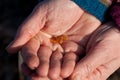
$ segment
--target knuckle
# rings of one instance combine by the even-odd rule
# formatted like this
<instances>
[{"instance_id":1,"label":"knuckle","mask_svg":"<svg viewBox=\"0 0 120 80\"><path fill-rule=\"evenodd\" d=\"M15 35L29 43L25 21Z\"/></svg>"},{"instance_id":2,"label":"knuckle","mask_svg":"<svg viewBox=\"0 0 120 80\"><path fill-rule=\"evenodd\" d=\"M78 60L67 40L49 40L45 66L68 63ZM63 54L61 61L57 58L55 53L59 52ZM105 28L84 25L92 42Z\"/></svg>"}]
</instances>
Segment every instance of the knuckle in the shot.
<instances>
[{"instance_id":1,"label":"knuckle","mask_svg":"<svg viewBox=\"0 0 120 80\"><path fill-rule=\"evenodd\" d=\"M54 62L58 61L62 61L61 60L63 57L64 56L60 53L56 53L56 52L52 54L50 58L50 61Z\"/></svg>"}]
</instances>

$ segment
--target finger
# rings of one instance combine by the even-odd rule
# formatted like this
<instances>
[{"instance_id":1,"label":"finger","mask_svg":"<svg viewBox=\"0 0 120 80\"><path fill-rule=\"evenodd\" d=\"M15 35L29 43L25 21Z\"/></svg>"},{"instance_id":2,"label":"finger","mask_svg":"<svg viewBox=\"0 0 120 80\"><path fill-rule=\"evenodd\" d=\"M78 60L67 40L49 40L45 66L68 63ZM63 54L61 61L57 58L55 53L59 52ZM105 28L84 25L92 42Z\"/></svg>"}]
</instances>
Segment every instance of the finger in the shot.
<instances>
[{"instance_id":1,"label":"finger","mask_svg":"<svg viewBox=\"0 0 120 80\"><path fill-rule=\"evenodd\" d=\"M35 70L32 70L27 66L28 65L24 63L21 65L22 71L26 76L30 77L34 77L38 78L39 77Z\"/></svg>"},{"instance_id":2,"label":"finger","mask_svg":"<svg viewBox=\"0 0 120 80\"><path fill-rule=\"evenodd\" d=\"M42 80L40 79L45 80L50 80L46 77L42 77L38 76L35 70L31 70L24 62L21 67L22 67L22 72L28 77L32 80Z\"/></svg>"},{"instance_id":3,"label":"finger","mask_svg":"<svg viewBox=\"0 0 120 80\"><path fill-rule=\"evenodd\" d=\"M38 11L36 7L36 10L32 11L34 12L32 13L31 14L23 23L19 28L17 32L17 34L13 42L10 43L12 44L9 44L8 48L7 46L7 51L11 53L15 53L17 51L28 41L39 32L42 27L43 29L43 27L45 23L45 11L44 13L43 9L38 9L42 11ZM43 12L42 14L40 13Z\"/></svg>"},{"instance_id":4,"label":"finger","mask_svg":"<svg viewBox=\"0 0 120 80\"><path fill-rule=\"evenodd\" d=\"M63 58L63 61L61 71L61 76L64 78L66 78L70 76L74 69L76 62L78 58L78 57L75 53L71 52L68 52L67 54L66 52Z\"/></svg>"},{"instance_id":5,"label":"finger","mask_svg":"<svg viewBox=\"0 0 120 80\"><path fill-rule=\"evenodd\" d=\"M79 55L79 59L84 55L84 51L83 47L82 47L76 43L72 41L66 41L68 42L64 42L62 45L63 48L65 52L65 57L64 55L63 61L61 73L61 76L64 78L69 77L67 76L71 75L72 72L75 66L76 61L78 60L78 57Z\"/></svg>"},{"instance_id":6,"label":"finger","mask_svg":"<svg viewBox=\"0 0 120 80\"><path fill-rule=\"evenodd\" d=\"M38 76L36 72L35 73L35 69L34 71L30 69L29 68L24 62L21 67L22 67L22 72L32 80L50 80L50 79L46 77L42 77Z\"/></svg>"},{"instance_id":7,"label":"finger","mask_svg":"<svg viewBox=\"0 0 120 80\"><path fill-rule=\"evenodd\" d=\"M77 53L78 56L82 56L84 53L84 48L78 44L72 41L66 41L68 42L64 42L62 45L63 48L66 54L68 52L73 52Z\"/></svg>"},{"instance_id":8,"label":"finger","mask_svg":"<svg viewBox=\"0 0 120 80\"><path fill-rule=\"evenodd\" d=\"M59 78L60 77L61 65L62 54L58 49L51 55L50 66L49 71L49 75L50 79L55 80Z\"/></svg>"},{"instance_id":9,"label":"finger","mask_svg":"<svg viewBox=\"0 0 120 80\"><path fill-rule=\"evenodd\" d=\"M29 76L33 73L32 72L28 66L24 63L22 63L21 68L22 72L26 75Z\"/></svg>"},{"instance_id":10,"label":"finger","mask_svg":"<svg viewBox=\"0 0 120 80\"><path fill-rule=\"evenodd\" d=\"M41 46L38 52L39 61L40 61L39 65L37 69L38 70L36 70L39 75L39 76L44 77L46 77L48 74L49 67L49 63L50 57L52 53L52 51L49 47L45 46Z\"/></svg>"},{"instance_id":11,"label":"finger","mask_svg":"<svg viewBox=\"0 0 120 80\"><path fill-rule=\"evenodd\" d=\"M93 71L89 77L86 78L89 80L96 80L94 79L101 80L105 80L113 73L120 67L120 62L118 61L120 61L117 57L116 59L114 59L110 61L109 62L102 65L101 65ZM119 62L119 63L118 64L118 62Z\"/></svg>"},{"instance_id":12,"label":"finger","mask_svg":"<svg viewBox=\"0 0 120 80\"><path fill-rule=\"evenodd\" d=\"M38 67L39 63L39 59L37 55L37 53L39 49L40 45L40 41L35 37L33 38L25 45L24 46L21 51L21 54L24 61L28 66L30 69L36 69L34 68Z\"/></svg>"},{"instance_id":13,"label":"finger","mask_svg":"<svg viewBox=\"0 0 120 80\"><path fill-rule=\"evenodd\" d=\"M53 44L52 45L52 50L54 51L59 50L60 52L64 52L64 51L61 45L57 43Z\"/></svg>"}]
</instances>

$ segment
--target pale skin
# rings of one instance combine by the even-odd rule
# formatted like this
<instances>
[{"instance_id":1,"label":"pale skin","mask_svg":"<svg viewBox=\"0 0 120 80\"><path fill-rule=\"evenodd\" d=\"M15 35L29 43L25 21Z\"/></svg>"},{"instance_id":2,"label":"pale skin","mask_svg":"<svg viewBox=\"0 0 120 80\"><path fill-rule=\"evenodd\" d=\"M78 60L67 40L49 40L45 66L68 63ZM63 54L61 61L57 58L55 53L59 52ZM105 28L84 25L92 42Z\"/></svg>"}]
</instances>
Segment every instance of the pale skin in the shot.
<instances>
[{"instance_id":1,"label":"pale skin","mask_svg":"<svg viewBox=\"0 0 120 80\"><path fill-rule=\"evenodd\" d=\"M118 63L114 62L112 62L113 59L113 53L120 47L119 45L117 46L113 44L108 44L112 42L116 42L117 45L119 40L118 35L117 37L113 36L118 38L116 41L112 40L107 42L106 44L104 43L105 47L109 45L108 50L104 52L104 47L103 47L98 50L99 49L92 50L92 49L88 47L87 50L85 48L89 45L86 45L91 36L92 32L96 30L99 26L101 22L93 16L89 14L79 7L73 2L69 0L47 0L42 3L38 4L38 6L34 9L33 13L29 16L19 28L15 39L7 49L8 51L12 53L17 51L20 50L22 51L22 54L25 64L23 64L24 73L31 77L34 80L46 80L49 78L52 80L59 80L70 77L69 78L70 80L74 80L78 74L80 80L92 80L96 79L99 80L103 80L107 77L119 67ZM63 34L65 34L69 37L68 41L65 41L61 46L57 44L52 44L49 39L53 36L58 36ZM108 69L105 68L105 71L109 70L108 71L108 73L104 72L103 66L102 68L101 66L99 70L100 71L101 69L101 74L106 74L106 76L97 75L92 72L97 72L96 69L98 70L99 66L106 64L107 67L108 65ZM106 39L112 38L113 37L106 34L107 36L103 37L103 43L102 41L97 45L92 46L92 48L103 45L104 40L107 41ZM109 49L114 52L109 51L112 54L108 54L109 58L111 58L105 61L106 57L105 58L104 54L108 53ZM111 64L115 64L111 67L115 67L113 68L109 68ZM86 54L87 55L83 58L81 57ZM110 47L110 46L113 46L112 50ZM101 53L99 54L100 50L103 54ZM89 67L88 62L90 65L90 70ZM114 34L116 34L114 31L113 29ZM111 33L110 31L107 33ZM117 53L116 56L118 57ZM109 65L110 60L111 62Z\"/></svg>"},{"instance_id":2,"label":"pale skin","mask_svg":"<svg viewBox=\"0 0 120 80\"><path fill-rule=\"evenodd\" d=\"M48 66L52 66L52 68L49 68L48 75L45 77L44 78L39 76L31 75L36 73L32 73L30 69L24 64L23 63L23 68L24 72L27 75L31 76L33 80L49 80L50 77L51 79L52 80L63 80L65 79L63 78L68 78L64 80L95 80L95 79L100 80L105 80L115 71L120 67L120 52L119 47L120 49L120 44L118 43L120 39L120 33L119 29L115 28L117 26L112 23L106 23L95 31L92 35L86 46L85 52L86 50L86 55L78 60L76 59L81 56L77 55L79 54L75 54L81 49L78 44L74 44L76 43L69 41L64 43L68 43L67 45L63 43L65 45L61 45L66 49L71 49L71 51L66 52L64 56L61 55L64 55L58 52L57 51L51 55L51 59L49 62L51 63L54 62L54 64L48 64ZM60 63L60 60L62 57L63 62ZM76 51L72 51L75 53L70 52L73 50L77 50L77 51ZM60 64L62 65L62 68L60 68ZM84 54L84 53L78 53L80 54ZM41 57L45 56L46 58L46 55L44 55ZM77 49L76 49L78 46L78 51ZM42 73L43 74L44 70ZM49 60L49 58L47 59ZM74 71L73 69L74 67ZM56 76L57 74L57 78Z\"/></svg>"},{"instance_id":3,"label":"pale skin","mask_svg":"<svg viewBox=\"0 0 120 80\"><path fill-rule=\"evenodd\" d=\"M120 67L120 52L119 47L120 49L120 44L118 43L120 39L120 32L118 28L115 27L117 26L112 23L108 23L106 24L105 24L96 30L91 37L87 45L86 52L86 56L84 57L76 64L75 69L73 72L71 77L70 80L76 78L76 80L105 80L115 71Z\"/></svg>"}]
</instances>

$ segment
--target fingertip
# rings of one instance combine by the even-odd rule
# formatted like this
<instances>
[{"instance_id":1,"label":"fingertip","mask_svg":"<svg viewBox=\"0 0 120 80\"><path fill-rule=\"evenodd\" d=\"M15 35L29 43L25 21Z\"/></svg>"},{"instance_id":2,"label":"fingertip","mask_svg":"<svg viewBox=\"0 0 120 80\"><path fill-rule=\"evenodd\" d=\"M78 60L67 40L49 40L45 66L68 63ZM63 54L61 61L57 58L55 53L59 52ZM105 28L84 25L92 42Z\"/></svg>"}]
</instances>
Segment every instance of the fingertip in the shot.
<instances>
[{"instance_id":1,"label":"fingertip","mask_svg":"<svg viewBox=\"0 0 120 80\"><path fill-rule=\"evenodd\" d=\"M68 67L64 68L62 68L61 71L60 75L62 78L66 78L70 76L72 73L73 69L71 67L71 69Z\"/></svg>"},{"instance_id":2,"label":"fingertip","mask_svg":"<svg viewBox=\"0 0 120 80\"><path fill-rule=\"evenodd\" d=\"M12 42L5 48L7 52L11 53L15 53L17 51L14 51L14 49L12 47L13 42Z\"/></svg>"},{"instance_id":3,"label":"fingertip","mask_svg":"<svg viewBox=\"0 0 120 80\"><path fill-rule=\"evenodd\" d=\"M34 69L38 67L39 65L39 57L37 56L37 52L39 48L39 46L40 44L33 39L32 39L25 45L24 46L21 50L21 54L23 59L30 69Z\"/></svg>"},{"instance_id":4,"label":"fingertip","mask_svg":"<svg viewBox=\"0 0 120 80\"><path fill-rule=\"evenodd\" d=\"M51 72L48 74L48 75L50 79L55 80L59 78L59 74Z\"/></svg>"},{"instance_id":5,"label":"fingertip","mask_svg":"<svg viewBox=\"0 0 120 80\"><path fill-rule=\"evenodd\" d=\"M20 47L16 47L8 46L5 48L8 53L12 54L17 53L20 49Z\"/></svg>"},{"instance_id":6,"label":"fingertip","mask_svg":"<svg viewBox=\"0 0 120 80\"><path fill-rule=\"evenodd\" d=\"M16 41L13 41L6 47L6 51L10 53L16 53L20 50L23 45L18 45Z\"/></svg>"},{"instance_id":7,"label":"fingertip","mask_svg":"<svg viewBox=\"0 0 120 80\"><path fill-rule=\"evenodd\" d=\"M60 73L61 77L65 78L69 77L71 73L69 73L69 71L65 69L62 69L61 71L61 75Z\"/></svg>"},{"instance_id":8,"label":"fingertip","mask_svg":"<svg viewBox=\"0 0 120 80\"><path fill-rule=\"evenodd\" d=\"M24 34L24 36L19 34L19 36L15 37L15 38L6 48L6 50L10 53L15 53L21 49L21 48L31 39L27 37L29 36L25 36Z\"/></svg>"},{"instance_id":9,"label":"fingertip","mask_svg":"<svg viewBox=\"0 0 120 80\"><path fill-rule=\"evenodd\" d=\"M36 70L37 74L41 77L47 77L48 73L48 65L41 65L43 66L39 66Z\"/></svg>"},{"instance_id":10,"label":"fingertip","mask_svg":"<svg viewBox=\"0 0 120 80\"><path fill-rule=\"evenodd\" d=\"M23 60L31 70L32 70L38 67L39 65L39 59L35 53L27 51L26 53L23 49L22 49L21 53L20 53L23 59Z\"/></svg>"},{"instance_id":11,"label":"fingertip","mask_svg":"<svg viewBox=\"0 0 120 80\"><path fill-rule=\"evenodd\" d=\"M27 58L26 59L25 61L29 68L33 70L34 69L38 67L39 65L39 60L37 56L33 55L34 56L31 56Z\"/></svg>"},{"instance_id":12,"label":"fingertip","mask_svg":"<svg viewBox=\"0 0 120 80\"><path fill-rule=\"evenodd\" d=\"M75 53L71 52L67 53L64 55L61 71L61 76L65 78L69 77L72 73L74 70L76 62L77 57Z\"/></svg>"},{"instance_id":13,"label":"fingertip","mask_svg":"<svg viewBox=\"0 0 120 80\"><path fill-rule=\"evenodd\" d=\"M57 80L60 76L60 68L58 67L55 68L55 67L51 69L50 69L48 74L49 78L53 80Z\"/></svg>"}]
</instances>

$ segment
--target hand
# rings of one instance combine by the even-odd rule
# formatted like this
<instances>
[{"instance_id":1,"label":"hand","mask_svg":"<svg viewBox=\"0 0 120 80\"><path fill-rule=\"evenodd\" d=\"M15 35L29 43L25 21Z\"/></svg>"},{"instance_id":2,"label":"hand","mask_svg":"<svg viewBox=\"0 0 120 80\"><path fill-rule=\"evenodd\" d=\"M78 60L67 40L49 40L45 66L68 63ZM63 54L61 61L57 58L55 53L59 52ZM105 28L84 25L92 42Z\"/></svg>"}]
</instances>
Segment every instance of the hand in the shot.
<instances>
[{"instance_id":1,"label":"hand","mask_svg":"<svg viewBox=\"0 0 120 80\"><path fill-rule=\"evenodd\" d=\"M22 51L24 60L30 69L35 69L39 64L39 59L37 55L38 55L38 51L41 46L40 45L46 46L50 48L51 44L49 40L51 36L58 36L62 34L66 34L71 36L69 40L72 40L81 46L85 46L90 34L101 24L99 20L98 20L93 16L89 14L82 9L78 7L75 3L69 0L45 0L45 1L37 5L37 7L33 10L32 14L28 17L20 27L17 32L16 38L15 39L7 49L10 52L15 52L19 50L23 47ZM41 32L44 32L48 34L47 36L43 33ZM49 56L51 54L51 50L49 54L48 52Z\"/></svg>"},{"instance_id":2,"label":"hand","mask_svg":"<svg viewBox=\"0 0 120 80\"><path fill-rule=\"evenodd\" d=\"M44 2L38 4L30 15L23 23L19 28L17 32L17 34L13 42L8 46L7 50L12 53L13 53L21 49L25 43L26 43L37 34L42 30L46 32L51 35L60 35L62 34L71 28L80 18L84 12L81 8L78 7L75 3L70 0L44 0Z\"/></svg>"},{"instance_id":3,"label":"hand","mask_svg":"<svg viewBox=\"0 0 120 80\"><path fill-rule=\"evenodd\" d=\"M78 22L70 29L63 34L66 34L68 36L68 40L64 42L60 45L63 50L59 49L61 48L58 49L58 47L53 51L51 48L45 45L42 45L40 46L41 39L45 39L42 41L48 40L48 43L50 39L46 36L48 34L41 32L38 34L27 43L26 44L22 49L22 55L24 60L27 65L28 68L31 68L28 71L24 72L25 73L32 72L30 73L33 74L37 74L40 76L36 79L42 78L41 77L49 75L49 79L50 78L54 80L58 79L59 77L66 78L72 74L75 64L79 55L80 56L82 57L84 54L83 46L84 47L85 47L92 32L96 29L99 24L98 20L89 14L88 13L84 13L84 14ZM28 74L26 75L28 75L35 79L36 77L35 76ZM81 22L83 22L82 23L84 27L80 26ZM42 63L48 63L46 64L39 64L39 62ZM31 69L36 71L35 72L31 71ZM63 63L61 63L61 60L63 60ZM63 52L61 51L64 51L64 54L62 54ZM34 57L37 56L38 54L38 57ZM68 59L73 58L70 60ZM68 63L73 62L70 64ZM62 66L62 68L59 67ZM22 70L25 71L25 69ZM84 20L82 21L80 20ZM50 62L50 66L49 64ZM92 27L89 27L90 26ZM48 52L45 52L46 51ZM64 66L65 65L67 66Z\"/></svg>"},{"instance_id":4,"label":"hand","mask_svg":"<svg viewBox=\"0 0 120 80\"><path fill-rule=\"evenodd\" d=\"M120 33L118 29L114 27L116 26L115 25L111 23L108 23L102 26L97 30L95 31L91 37L90 41L88 43L86 52L86 56L76 64L74 72L73 72L70 80L75 80L73 79L78 80L105 80L115 71L120 67L120 42L119 44L120 38Z\"/></svg>"},{"instance_id":5,"label":"hand","mask_svg":"<svg viewBox=\"0 0 120 80\"><path fill-rule=\"evenodd\" d=\"M79 24L81 24L81 29L85 26L87 25L88 27L88 24L86 24L86 21L88 21L93 24L90 24L95 27L89 28L89 31L91 28L91 32L98 27L99 24L100 26L100 21L94 18L96 17L92 16L93 17L91 21L87 19L90 19L89 16L83 17L86 19L81 19L84 14L86 14L86 12L75 4L75 3L70 0L46 0L43 2L38 4L35 8L31 14L23 23L19 28L17 32L17 34L13 42L7 47L7 51L13 53L21 49L25 43L26 43L37 34L42 30L43 31L44 31L49 34L53 36L53 35L56 36L60 35L64 33L71 28L79 21ZM93 22L95 23L92 23Z\"/></svg>"}]
</instances>

